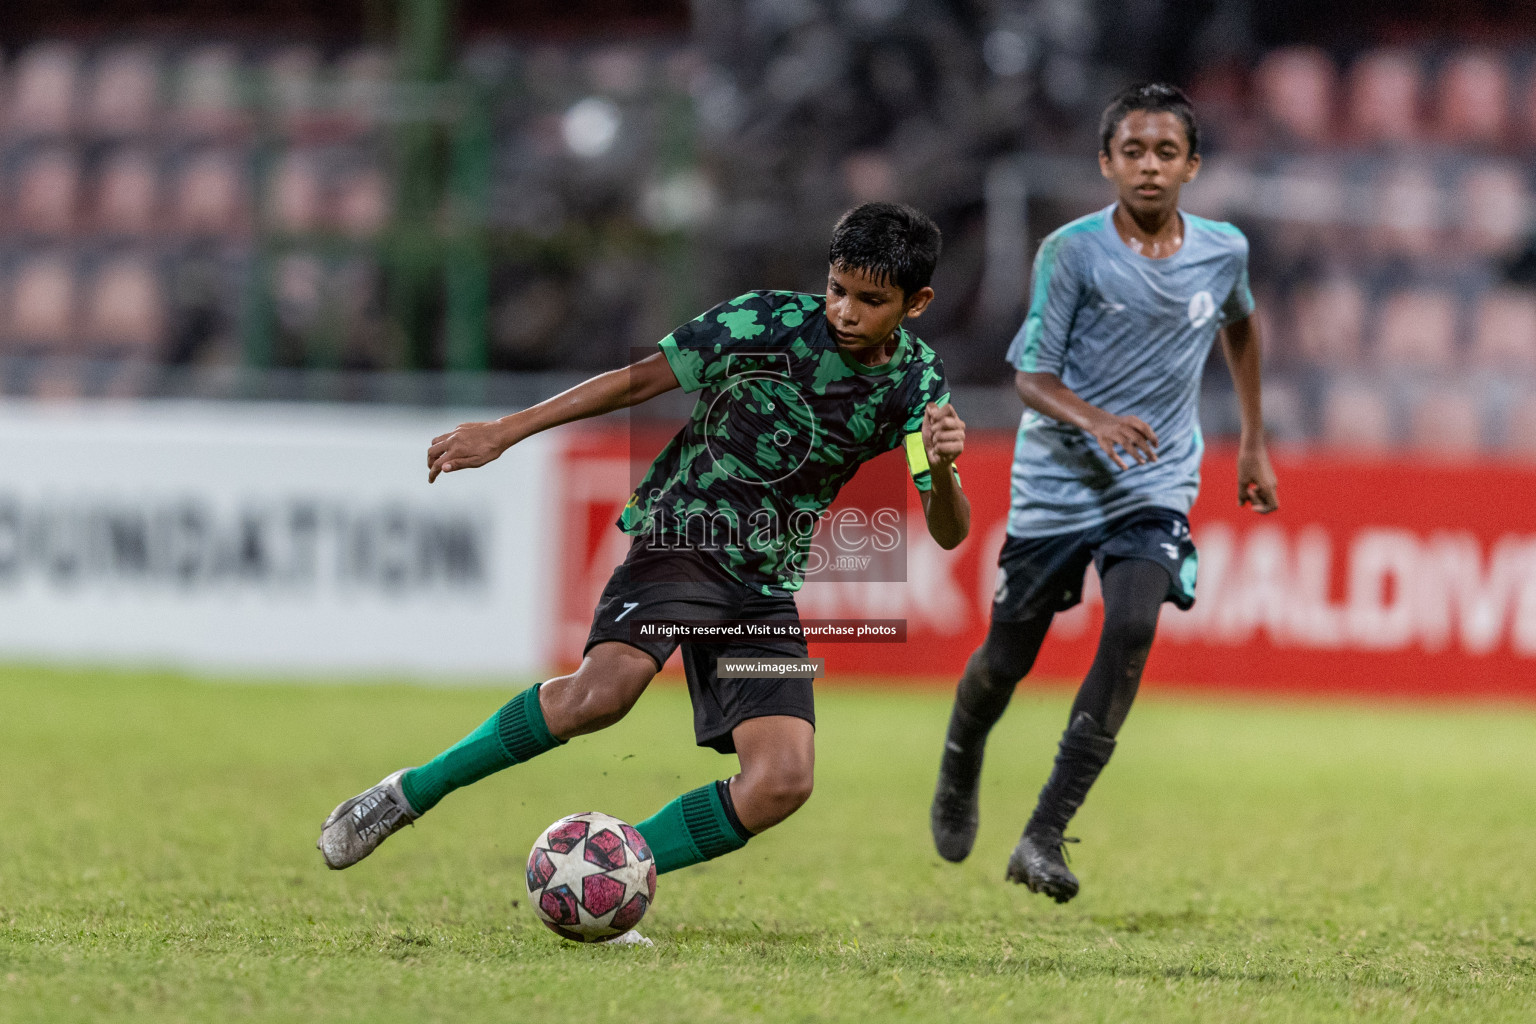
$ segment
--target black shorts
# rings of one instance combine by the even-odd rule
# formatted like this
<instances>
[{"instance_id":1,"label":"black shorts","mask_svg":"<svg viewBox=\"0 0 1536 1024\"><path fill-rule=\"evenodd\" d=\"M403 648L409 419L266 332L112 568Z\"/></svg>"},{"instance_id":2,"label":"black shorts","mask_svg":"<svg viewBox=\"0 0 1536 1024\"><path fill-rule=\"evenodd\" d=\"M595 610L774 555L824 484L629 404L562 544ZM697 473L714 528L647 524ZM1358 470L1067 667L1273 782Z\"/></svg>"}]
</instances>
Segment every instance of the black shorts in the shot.
<instances>
[{"instance_id":1,"label":"black shorts","mask_svg":"<svg viewBox=\"0 0 1536 1024\"><path fill-rule=\"evenodd\" d=\"M679 646L694 712L696 743L728 754L736 751L731 731L746 720L769 716L793 716L815 724L812 680L808 678L717 678L716 663L720 657L807 658L808 650L804 637L737 639L716 643L682 642L667 637L637 638L631 628L638 622L774 621L799 624L798 610L792 595L766 596L733 577L709 556L692 550L655 548L644 538L635 539L624 562L615 569L599 600L584 653L601 642L622 642L650 654L659 669Z\"/></svg>"},{"instance_id":2,"label":"black shorts","mask_svg":"<svg viewBox=\"0 0 1536 1024\"><path fill-rule=\"evenodd\" d=\"M1001 551L992 611L993 621L1017 622L1068 609L1080 602L1086 568L1091 560L1101 576L1117 561L1137 558L1161 565L1169 574L1169 586L1165 599L1186 610L1194 604L1198 556L1190 535L1187 517L1175 510L1145 507L1092 529L1055 535L1024 538L1008 536Z\"/></svg>"}]
</instances>

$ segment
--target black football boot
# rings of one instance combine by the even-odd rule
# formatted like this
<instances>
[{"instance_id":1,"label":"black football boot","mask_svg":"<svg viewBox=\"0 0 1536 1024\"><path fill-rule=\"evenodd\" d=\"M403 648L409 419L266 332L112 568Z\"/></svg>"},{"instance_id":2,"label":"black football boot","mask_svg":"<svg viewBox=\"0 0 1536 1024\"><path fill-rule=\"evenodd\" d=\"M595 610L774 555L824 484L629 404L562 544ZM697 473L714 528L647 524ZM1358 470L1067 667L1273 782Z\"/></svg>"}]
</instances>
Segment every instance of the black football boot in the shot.
<instances>
[{"instance_id":1,"label":"black football boot","mask_svg":"<svg viewBox=\"0 0 1536 1024\"><path fill-rule=\"evenodd\" d=\"M1077 840L1065 838L1063 832L1112 754L1116 744L1087 712L1079 712L1062 736L1052 772L1040 794L1037 805L1008 864L1006 879L1025 885L1033 892L1043 893L1063 904L1079 892L1079 881L1067 866L1062 845Z\"/></svg>"},{"instance_id":2,"label":"black football boot","mask_svg":"<svg viewBox=\"0 0 1536 1024\"><path fill-rule=\"evenodd\" d=\"M979 826L978 791L985 741L985 731L973 727L966 712L957 701L952 712L930 816L931 832L939 855L950 862L962 862L971 852ZM979 732L981 738L967 741L964 737L976 736Z\"/></svg>"}]
</instances>

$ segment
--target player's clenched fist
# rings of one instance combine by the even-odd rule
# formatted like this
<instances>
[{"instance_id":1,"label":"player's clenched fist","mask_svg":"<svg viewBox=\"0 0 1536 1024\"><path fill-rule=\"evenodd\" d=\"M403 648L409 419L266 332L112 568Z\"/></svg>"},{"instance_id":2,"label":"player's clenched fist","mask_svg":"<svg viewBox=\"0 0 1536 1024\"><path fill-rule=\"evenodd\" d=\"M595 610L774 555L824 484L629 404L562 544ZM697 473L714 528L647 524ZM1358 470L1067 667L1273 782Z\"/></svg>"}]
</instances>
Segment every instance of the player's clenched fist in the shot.
<instances>
[{"instance_id":1,"label":"player's clenched fist","mask_svg":"<svg viewBox=\"0 0 1536 1024\"><path fill-rule=\"evenodd\" d=\"M482 466L498 458L514 441L505 423L499 421L463 423L450 432L435 437L428 451L429 484L441 473Z\"/></svg>"},{"instance_id":2,"label":"player's clenched fist","mask_svg":"<svg viewBox=\"0 0 1536 1024\"><path fill-rule=\"evenodd\" d=\"M1263 515L1278 510L1277 479L1262 444L1254 447L1244 445L1240 451L1238 461L1239 493L1239 506L1247 504Z\"/></svg>"},{"instance_id":3,"label":"player's clenched fist","mask_svg":"<svg viewBox=\"0 0 1536 1024\"><path fill-rule=\"evenodd\" d=\"M934 468L948 468L964 450L965 425L951 404L940 406L929 402L925 408L922 430L923 443L930 466Z\"/></svg>"}]
</instances>

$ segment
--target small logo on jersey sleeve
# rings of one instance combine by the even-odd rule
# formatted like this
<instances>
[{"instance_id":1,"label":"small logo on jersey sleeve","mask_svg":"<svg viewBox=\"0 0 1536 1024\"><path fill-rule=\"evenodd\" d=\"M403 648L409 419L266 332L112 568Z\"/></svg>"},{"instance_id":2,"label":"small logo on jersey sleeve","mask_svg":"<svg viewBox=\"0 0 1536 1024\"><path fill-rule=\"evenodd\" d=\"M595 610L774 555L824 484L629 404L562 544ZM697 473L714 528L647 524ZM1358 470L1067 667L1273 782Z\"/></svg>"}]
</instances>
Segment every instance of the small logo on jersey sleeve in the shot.
<instances>
[{"instance_id":1,"label":"small logo on jersey sleeve","mask_svg":"<svg viewBox=\"0 0 1536 1024\"><path fill-rule=\"evenodd\" d=\"M1196 328L1202 327L1210 321L1215 314L1215 305L1213 297L1209 291L1203 290L1194 295L1188 302L1188 314L1191 325Z\"/></svg>"}]
</instances>

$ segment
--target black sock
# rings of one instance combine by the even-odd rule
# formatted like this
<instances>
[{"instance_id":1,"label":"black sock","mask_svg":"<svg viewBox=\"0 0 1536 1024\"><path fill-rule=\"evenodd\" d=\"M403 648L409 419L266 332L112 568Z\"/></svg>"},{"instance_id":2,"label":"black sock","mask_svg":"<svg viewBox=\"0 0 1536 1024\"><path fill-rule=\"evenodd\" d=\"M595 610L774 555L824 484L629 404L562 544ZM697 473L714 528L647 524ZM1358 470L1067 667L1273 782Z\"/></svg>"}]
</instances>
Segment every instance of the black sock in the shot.
<instances>
[{"instance_id":1,"label":"black sock","mask_svg":"<svg viewBox=\"0 0 1536 1024\"><path fill-rule=\"evenodd\" d=\"M1051 774L1040 792L1036 807L1024 830L1025 835L1053 838L1058 837L1078 810L1115 749L1116 741L1104 733L1100 725L1086 712L1079 712L1062 736Z\"/></svg>"},{"instance_id":2,"label":"black sock","mask_svg":"<svg viewBox=\"0 0 1536 1024\"><path fill-rule=\"evenodd\" d=\"M1058 836L1079 809L1116 747L1115 736L1123 724L1139 688L1140 677L1154 637L1159 612L1171 579L1161 564L1141 559L1125 559L1108 566L1102 580L1105 606L1104 626L1094 661L1076 697L1051 772L1024 833L1031 835Z\"/></svg>"},{"instance_id":3,"label":"black sock","mask_svg":"<svg viewBox=\"0 0 1536 1024\"><path fill-rule=\"evenodd\" d=\"M1004 712L1018 683L1030 670L1053 617L1047 615L1020 622L992 622L985 643L973 653L958 684L947 736L945 752L946 766L973 769L979 765L987 736Z\"/></svg>"}]
</instances>

